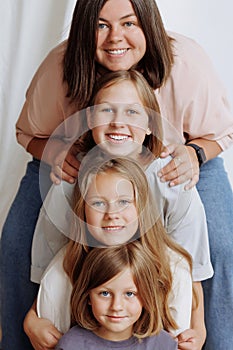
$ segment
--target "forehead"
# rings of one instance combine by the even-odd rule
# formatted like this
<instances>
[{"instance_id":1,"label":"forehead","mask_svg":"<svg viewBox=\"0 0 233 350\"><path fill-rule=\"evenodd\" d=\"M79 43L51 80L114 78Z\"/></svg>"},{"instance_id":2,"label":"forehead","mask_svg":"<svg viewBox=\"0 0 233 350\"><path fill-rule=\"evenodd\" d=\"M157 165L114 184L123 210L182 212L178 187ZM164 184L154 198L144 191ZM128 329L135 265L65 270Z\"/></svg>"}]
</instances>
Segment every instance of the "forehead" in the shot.
<instances>
[{"instance_id":1,"label":"forehead","mask_svg":"<svg viewBox=\"0 0 233 350\"><path fill-rule=\"evenodd\" d=\"M102 8L100 12L100 18L107 20L112 20L112 21L116 20L124 19L124 17L132 15L136 15L132 5L131 1L127 0L107 0Z\"/></svg>"},{"instance_id":2,"label":"forehead","mask_svg":"<svg viewBox=\"0 0 233 350\"><path fill-rule=\"evenodd\" d=\"M136 288L132 271L130 267L128 266L126 266L121 272L105 283L101 286L111 289L119 289L119 288L123 290L127 289Z\"/></svg>"},{"instance_id":3,"label":"forehead","mask_svg":"<svg viewBox=\"0 0 233 350\"><path fill-rule=\"evenodd\" d=\"M99 196L108 198L112 197L116 197L124 195L128 195L133 196L134 194L134 190L132 182L121 174L111 171L105 171L107 172L102 172L96 175L92 176L88 189L87 193L87 197L94 196Z\"/></svg>"},{"instance_id":4,"label":"forehead","mask_svg":"<svg viewBox=\"0 0 233 350\"><path fill-rule=\"evenodd\" d=\"M137 89L135 85L132 81L124 80L125 81L114 82L111 84L100 89L98 93L96 94L95 103L109 102L120 103L130 104L139 103L141 104L142 102Z\"/></svg>"}]
</instances>

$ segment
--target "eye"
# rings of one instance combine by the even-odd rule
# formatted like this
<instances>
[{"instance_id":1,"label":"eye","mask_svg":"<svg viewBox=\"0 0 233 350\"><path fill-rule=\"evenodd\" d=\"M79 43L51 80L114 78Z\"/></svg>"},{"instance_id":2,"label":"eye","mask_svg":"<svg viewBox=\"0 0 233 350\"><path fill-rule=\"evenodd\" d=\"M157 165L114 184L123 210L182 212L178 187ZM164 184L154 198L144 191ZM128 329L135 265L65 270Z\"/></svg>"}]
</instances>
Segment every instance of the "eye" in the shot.
<instances>
[{"instance_id":1,"label":"eye","mask_svg":"<svg viewBox=\"0 0 233 350\"><path fill-rule=\"evenodd\" d=\"M111 108L109 107L107 108L108 107L104 108L100 111L102 112L109 113L114 113L114 110Z\"/></svg>"},{"instance_id":2,"label":"eye","mask_svg":"<svg viewBox=\"0 0 233 350\"><path fill-rule=\"evenodd\" d=\"M131 27L135 25L136 24L130 21L128 21L124 23L124 26L129 27Z\"/></svg>"},{"instance_id":3,"label":"eye","mask_svg":"<svg viewBox=\"0 0 233 350\"><path fill-rule=\"evenodd\" d=\"M137 111L133 109L129 109L128 111L127 109L127 114L138 114L138 112Z\"/></svg>"},{"instance_id":4,"label":"eye","mask_svg":"<svg viewBox=\"0 0 233 350\"><path fill-rule=\"evenodd\" d=\"M106 203L103 201L95 201L90 204L90 205L95 208L101 208L105 207Z\"/></svg>"},{"instance_id":5,"label":"eye","mask_svg":"<svg viewBox=\"0 0 233 350\"><path fill-rule=\"evenodd\" d=\"M98 29L104 29L108 27L107 24L99 22L98 25Z\"/></svg>"},{"instance_id":6,"label":"eye","mask_svg":"<svg viewBox=\"0 0 233 350\"><path fill-rule=\"evenodd\" d=\"M101 296L106 297L110 296L110 293L107 291L101 291L100 294Z\"/></svg>"},{"instance_id":7,"label":"eye","mask_svg":"<svg viewBox=\"0 0 233 350\"><path fill-rule=\"evenodd\" d=\"M130 298L134 297L135 295L136 297L136 292L128 291L127 293L126 291L126 296Z\"/></svg>"},{"instance_id":8,"label":"eye","mask_svg":"<svg viewBox=\"0 0 233 350\"><path fill-rule=\"evenodd\" d=\"M128 199L122 199L118 201L119 206L124 207L128 206L131 202L132 204L132 201Z\"/></svg>"},{"instance_id":9,"label":"eye","mask_svg":"<svg viewBox=\"0 0 233 350\"><path fill-rule=\"evenodd\" d=\"M127 112L128 115L132 115L139 114L139 112L137 110L133 109L128 109Z\"/></svg>"}]
</instances>

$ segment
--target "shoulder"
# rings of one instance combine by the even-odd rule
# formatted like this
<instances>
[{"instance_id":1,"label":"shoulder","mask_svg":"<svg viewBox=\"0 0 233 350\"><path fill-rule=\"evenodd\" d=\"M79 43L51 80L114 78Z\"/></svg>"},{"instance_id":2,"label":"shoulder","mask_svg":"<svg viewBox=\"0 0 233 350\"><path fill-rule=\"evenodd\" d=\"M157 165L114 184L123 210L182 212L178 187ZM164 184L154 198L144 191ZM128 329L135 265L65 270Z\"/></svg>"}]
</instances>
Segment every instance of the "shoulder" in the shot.
<instances>
[{"instance_id":1,"label":"shoulder","mask_svg":"<svg viewBox=\"0 0 233 350\"><path fill-rule=\"evenodd\" d=\"M63 59L67 44L67 41L64 41L58 45L51 50L47 55L40 65L38 69L38 72L45 70L46 70L49 68L51 69L58 68L58 66L62 66Z\"/></svg>"},{"instance_id":2,"label":"shoulder","mask_svg":"<svg viewBox=\"0 0 233 350\"><path fill-rule=\"evenodd\" d=\"M163 197L164 202L165 201L164 205L169 202L173 203L172 205L177 202L180 197L184 195L185 191L184 190L184 185L186 184L180 184L176 186L171 187L168 182L161 182L158 176L158 172L170 162L172 158L173 157L169 156L165 158L158 158L151 163L147 168L145 172L151 191L154 196L159 193L161 196L160 201Z\"/></svg>"},{"instance_id":3,"label":"shoulder","mask_svg":"<svg viewBox=\"0 0 233 350\"><path fill-rule=\"evenodd\" d=\"M170 38L174 39L173 43L174 53L176 54L181 53L179 54L190 56L188 52L187 53L187 48L199 54L203 54L206 55L201 45L197 43L194 39L186 36L182 34L175 32L169 31L167 32Z\"/></svg>"},{"instance_id":4,"label":"shoulder","mask_svg":"<svg viewBox=\"0 0 233 350\"><path fill-rule=\"evenodd\" d=\"M142 340L142 346L144 342L148 343L143 345L145 346L141 348L151 350L157 348L155 349L166 350L173 350L177 349L177 343L167 331L162 330L159 334L154 336L148 337Z\"/></svg>"},{"instance_id":5,"label":"shoulder","mask_svg":"<svg viewBox=\"0 0 233 350\"><path fill-rule=\"evenodd\" d=\"M165 166L171 161L172 157L170 156L169 156L165 158L158 158L151 162L147 168L146 170L146 174L154 173L158 174L157 173L161 168Z\"/></svg>"},{"instance_id":6,"label":"shoulder","mask_svg":"<svg viewBox=\"0 0 233 350\"><path fill-rule=\"evenodd\" d=\"M47 83L49 83L49 79L53 79L53 85L54 83L54 79L60 87L63 83L63 58L67 43L68 42L64 41L50 51L40 65L35 73L27 92L27 97L28 97L33 93L35 88L37 88L38 84L38 82L43 83L44 80Z\"/></svg>"},{"instance_id":7,"label":"shoulder","mask_svg":"<svg viewBox=\"0 0 233 350\"><path fill-rule=\"evenodd\" d=\"M170 264L171 271L173 275L181 273L181 271L184 271L186 275L186 273L190 274L190 267L188 261L182 256L176 252L168 248L168 252Z\"/></svg>"},{"instance_id":8,"label":"shoulder","mask_svg":"<svg viewBox=\"0 0 233 350\"><path fill-rule=\"evenodd\" d=\"M174 56L174 63L172 69L171 74L168 80L165 85L171 81L176 82L176 89L178 88L177 84L181 83L180 88L184 92L182 88L185 81L186 86L191 87L196 85L201 86L208 86L208 84L218 83L221 84L220 80L217 75L212 62L210 58L202 46L198 44L195 40L180 34L172 32L168 32L169 36L174 39L172 43ZM190 93L190 89L188 92Z\"/></svg>"},{"instance_id":9,"label":"shoulder","mask_svg":"<svg viewBox=\"0 0 233 350\"><path fill-rule=\"evenodd\" d=\"M37 308L38 316L40 317L49 319L55 326L58 329L63 333L69 329L70 325L70 319L69 302L72 290L72 286L70 281L67 275L63 269L63 259L65 250L65 246L55 257L45 272L42 279L37 297Z\"/></svg>"},{"instance_id":10,"label":"shoulder","mask_svg":"<svg viewBox=\"0 0 233 350\"><path fill-rule=\"evenodd\" d=\"M158 172L170 162L172 158L173 157L169 156L165 158L158 158L151 162L148 166L145 171L145 173L150 184L155 183L159 185L157 186L167 187L169 186L168 183L162 183L159 178L157 174L158 174Z\"/></svg>"},{"instance_id":11,"label":"shoulder","mask_svg":"<svg viewBox=\"0 0 233 350\"><path fill-rule=\"evenodd\" d=\"M68 277L63 268L63 260L65 255L66 247L65 245L55 256L45 271L42 277L41 284L41 288L43 285L43 288L48 289L52 292L53 290L55 295L59 290L66 290L71 284Z\"/></svg>"},{"instance_id":12,"label":"shoulder","mask_svg":"<svg viewBox=\"0 0 233 350\"><path fill-rule=\"evenodd\" d=\"M98 349L102 350L113 349L131 349L135 348L130 346L132 342L131 339L123 341L118 342L107 340L98 336L91 331L78 326L74 326L61 338L58 344L56 349L77 349L77 343L79 349L97 350Z\"/></svg>"},{"instance_id":13,"label":"shoulder","mask_svg":"<svg viewBox=\"0 0 233 350\"><path fill-rule=\"evenodd\" d=\"M195 65L194 66L195 69L199 68L200 69L204 66L209 65L211 61L209 57L202 46L199 44L193 39L189 37L176 33L172 32L168 32L169 36L174 39L172 43L173 47L174 57L175 61L175 65L178 64L182 64L187 66L187 67Z\"/></svg>"},{"instance_id":14,"label":"shoulder","mask_svg":"<svg viewBox=\"0 0 233 350\"><path fill-rule=\"evenodd\" d=\"M69 350L71 348L76 348L76 344L78 343L80 349L84 349L83 345L84 346L86 342L85 340L89 339L92 337L93 333L90 331L82 328L78 326L74 326L66 332L60 340L56 348L57 349L65 348L65 350L68 346Z\"/></svg>"},{"instance_id":15,"label":"shoulder","mask_svg":"<svg viewBox=\"0 0 233 350\"><path fill-rule=\"evenodd\" d=\"M60 231L66 235L68 231L70 220L73 216L73 212L71 204L72 196L75 184L70 184L66 181L62 181L59 185L52 185L46 197L42 208L45 212L45 214L49 219ZM63 215L60 214L63 213Z\"/></svg>"}]
</instances>

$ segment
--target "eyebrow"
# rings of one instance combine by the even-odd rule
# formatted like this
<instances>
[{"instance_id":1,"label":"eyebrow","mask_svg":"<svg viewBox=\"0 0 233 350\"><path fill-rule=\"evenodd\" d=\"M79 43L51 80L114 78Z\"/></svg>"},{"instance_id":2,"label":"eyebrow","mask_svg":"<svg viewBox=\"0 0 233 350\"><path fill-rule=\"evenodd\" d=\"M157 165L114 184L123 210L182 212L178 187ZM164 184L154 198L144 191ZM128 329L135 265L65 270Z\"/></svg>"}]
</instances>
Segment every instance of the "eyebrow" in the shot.
<instances>
[{"instance_id":1,"label":"eyebrow","mask_svg":"<svg viewBox=\"0 0 233 350\"><path fill-rule=\"evenodd\" d=\"M136 107L138 106L144 108L143 104L141 104L135 101L135 102L128 103L124 102L125 103L116 102L112 102L104 100L94 106L108 105L112 107L116 107L120 105L121 106L131 107L135 106Z\"/></svg>"},{"instance_id":2,"label":"eyebrow","mask_svg":"<svg viewBox=\"0 0 233 350\"><path fill-rule=\"evenodd\" d=\"M120 18L120 20L125 19L129 17L137 17L133 12L132 14L128 14ZM99 20L107 22L109 21L101 17L100 16Z\"/></svg>"}]
</instances>

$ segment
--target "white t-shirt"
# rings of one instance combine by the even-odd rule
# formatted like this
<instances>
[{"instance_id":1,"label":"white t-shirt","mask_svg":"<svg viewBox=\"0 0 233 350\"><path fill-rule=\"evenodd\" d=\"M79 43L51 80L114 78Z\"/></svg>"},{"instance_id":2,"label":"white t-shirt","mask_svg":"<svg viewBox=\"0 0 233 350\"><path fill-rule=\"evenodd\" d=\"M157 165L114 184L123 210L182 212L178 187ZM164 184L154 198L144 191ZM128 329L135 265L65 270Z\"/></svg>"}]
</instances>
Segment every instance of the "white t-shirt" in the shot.
<instances>
[{"instance_id":1,"label":"white t-shirt","mask_svg":"<svg viewBox=\"0 0 233 350\"><path fill-rule=\"evenodd\" d=\"M146 170L146 174L152 192L155 196L161 217L168 234L178 243L189 252L193 260L193 269L192 276L194 281L201 281L210 278L213 274L213 270L210 259L208 236L206 219L203 205L196 189L194 188L185 192L183 184L171 188L168 183L162 183L157 176L157 172L169 162L171 158L166 159L157 159L150 164ZM40 283L41 277L44 271L57 252L68 242L68 237L70 230L71 215L73 214L70 203L74 186L64 181L59 185L53 185L48 194L41 209L34 235L32 247L32 255L31 278L33 282Z\"/></svg>"},{"instance_id":2,"label":"white t-shirt","mask_svg":"<svg viewBox=\"0 0 233 350\"><path fill-rule=\"evenodd\" d=\"M37 299L37 312L39 317L49 319L55 326L58 330L64 333L70 328L70 298L72 290L72 286L68 277L63 268L63 260L66 248L65 245L54 258L46 270L42 278ZM168 303L170 308L171 313L180 328L172 332L175 336L186 329L190 328L191 313L192 307L192 280L188 263L185 259L169 249L170 264L173 277L172 291L169 297Z\"/></svg>"}]
</instances>

